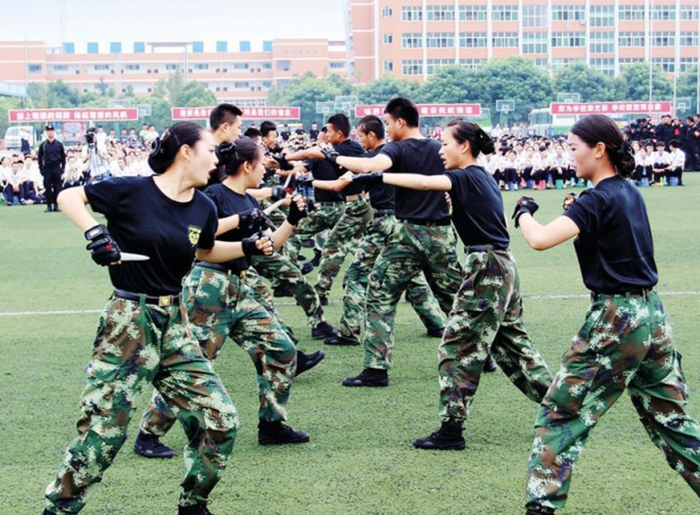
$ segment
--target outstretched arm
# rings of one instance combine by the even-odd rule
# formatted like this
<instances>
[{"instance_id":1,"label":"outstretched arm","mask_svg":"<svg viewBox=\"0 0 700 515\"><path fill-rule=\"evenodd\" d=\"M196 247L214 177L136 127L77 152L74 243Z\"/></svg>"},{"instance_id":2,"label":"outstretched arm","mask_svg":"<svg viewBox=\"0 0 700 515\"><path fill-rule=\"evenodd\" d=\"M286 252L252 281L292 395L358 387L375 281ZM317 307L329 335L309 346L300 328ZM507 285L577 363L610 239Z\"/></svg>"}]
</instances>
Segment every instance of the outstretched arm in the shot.
<instances>
[{"instance_id":1,"label":"outstretched arm","mask_svg":"<svg viewBox=\"0 0 700 515\"><path fill-rule=\"evenodd\" d=\"M390 173L388 174L383 174L383 182L387 184L415 190L426 190L449 191L452 189L452 182L446 175L426 176L419 174L398 174Z\"/></svg>"},{"instance_id":2,"label":"outstretched arm","mask_svg":"<svg viewBox=\"0 0 700 515\"><path fill-rule=\"evenodd\" d=\"M560 216L548 224L543 226L529 213L523 213L518 217L518 222L522 230L523 235L527 243L535 250L546 250L562 243L576 236L580 233L579 227L567 216Z\"/></svg>"}]
</instances>

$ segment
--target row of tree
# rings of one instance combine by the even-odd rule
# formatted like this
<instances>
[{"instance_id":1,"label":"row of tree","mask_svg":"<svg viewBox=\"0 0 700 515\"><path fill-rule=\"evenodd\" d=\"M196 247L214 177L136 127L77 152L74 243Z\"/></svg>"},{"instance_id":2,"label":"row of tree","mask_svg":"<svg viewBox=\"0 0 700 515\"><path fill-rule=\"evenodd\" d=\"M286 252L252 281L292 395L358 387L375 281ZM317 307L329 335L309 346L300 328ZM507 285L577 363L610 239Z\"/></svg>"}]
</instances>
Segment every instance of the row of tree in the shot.
<instances>
[{"instance_id":1,"label":"row of tree","mask_svg":"<svg viewBox=\"0 0 700 515\"><path fill-rule=\"evenodd\" d=\"M565 68L554 79L545 71L536 67L530 58L512 57L505 59L494 59L475 69L453 66L441 68L422 85L417 82L389 75L368 84L354 85L344 78L336 75L320 78L309 74L295 78L283 87L274 87L269 91L268 105L301 107L302 121L307 125L314 121L323 122L323 115L316 112L316 103L334 101L337 96L356 96L359 104L381 104L396 96L406 96L418 103L480 103L484 109L489 107L493 121L499 120L494 106L499 98L515 101L515 110L507 116L509 122L527 121L531 109L546 107L562 92L580 94L582 102L619 100L644 101L649 100L649 69L646 63L637 63L627 67L614 79L581 63ZM200 107L217 104L213 93L195 80L185 84L181 73L175 73L168 79L160 79L149 96L136 96L130 86L122 98L134 104L150 104L151 115L143 118L142 122L155 124L159 129L170 124L171 106ZM22 107L44 108L105 107L115 98L114 91L102 80L97 93L83 93L60 81L49 83L33 83L28 87L28 99L0 99L0 135L4 134L8 122L7 109ZM674 84L664 72L657 69L653 75L652 96L653 100L669 100L673 98ZM678 76L676 83L676 97L692 97L695 109L697 69L692 68ZM680 117L690 112L676 113Z\"/></svg>"}]
</instances>

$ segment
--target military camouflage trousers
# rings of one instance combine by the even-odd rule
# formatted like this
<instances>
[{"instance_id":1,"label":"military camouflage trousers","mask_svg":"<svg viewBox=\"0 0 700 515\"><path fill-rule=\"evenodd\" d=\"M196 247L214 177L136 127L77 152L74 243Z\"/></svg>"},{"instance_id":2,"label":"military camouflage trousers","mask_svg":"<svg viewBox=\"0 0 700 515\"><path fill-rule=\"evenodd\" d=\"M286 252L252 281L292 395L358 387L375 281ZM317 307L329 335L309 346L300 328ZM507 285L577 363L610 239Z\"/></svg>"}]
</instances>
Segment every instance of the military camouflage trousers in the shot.
<instances>
[{"instance_id":1,"label":"military camouflage trousers","mask_svg":"<svg viewBox=\"0 0 700 515\"><path fill-rule=\"evenodd\" d=\"M254 298L263 308L267 310L270 315L277 319L277 320L295 345L298 345L299 341L295 335L292 328L285 322L274 305L273 300L273 296L269 288L255 269L252 267L247 270L244 278L241 278L242 282L251 289Z\"/></svg>"},{"instance_id":2,"label":"military camouflage trousers","mask_svg":"<svg viewBox=\"0 0 700 515\"><path fill-rule=\"evenodd\" d=\"M373 216L372 210L368 199L361 199L346 203L345 211L333 228L324 243L315 288L321 297L328 297L334 280L337 276L348 253L355 250L361 238L366 234L368 225Z\"/></svg>"},{"instance_id":3,"label":"military camouflage trousers","mask_svg":"<svg viewBox=\"0 0 700 515\"><path fill-rule=\"evenodd\" d=\"M532 343L525 329L519 277L516 264L510 250L489 250L468 253L464 264L464 279L455 299L438 353L438 368L440 391L440 403L439 414L442 420L463 421L468 418L470 406L476 393L485 361L489 353L515 386L533 401L540 403L551 383L552 376L542 357Z\"/></svg>"},{"instance_id":4,"label":"military camouflage trousers","mask_svg":"<svg viewBox=\"0 0 700 515\"><path fill-rule=\"evenodd\" d=\"M590 432L601 418L627 388L641 421L654 444L662 450L668 462L700 497L700 424L686 413L687 393L685 380L681 367L681 356L675 347L662 304L656 292L652 291L647 295L599 295L594 298L583 325L563 358L561 367L541 404L535 425L535 438L529 464L527 487L528 506L534 509L541 506L555 509L563 507L567 498L572 473Z\"/></svg>"},{"instance_id":5,"label":"military camouflage trousers","mask_svg":"<svg viewBox=\"0 0 700 515\"><path fill-rule=\"evenodd\" d=\"M214 361L228 336L250 354L256 369L260 402L259 418L271 422L287 419L287 404L296 367L296 348L278 321L255 300L251 290L238 276L196 265L185 279L183 293L188 308L193 331L207 357ZM156 436L164 435L173 425L173 415L155 392L148 409L142 417L140 428L142 432Z\"/></svg>"},{"instance_id":6,"label":"military camouflage trousers","mask_svg":"<svg viewBox=\"0 0 700 515\"><path fill-rule=\"evenodd\" d=\"M301 243L307 239L314 239L317 234L333 228L344 213L345 207L345 202L317 202L315 210L309 213L309 215L301 221L299 225L292 234L285 246L286 251L288 256L296 263L302 246Z\"/></svg>"},{"instance_id":7,"label":"military camouflage trousers","mask_svg":"<svg viewBox=\"0 0 700 515\"><path fill-rule=\"evenodd\" d=\"M456 293L461 283L461 268L457 254L455 234L451 226L431 226L419 225L406 222L399 222L396 229L383 249L375 263L371 272L366 305L365 340L365 368L389 369L393 366L392 355L394 340L394 321L397 303L413 277L422 271L443 312L449 313Z\"/></svg>"},{"instance_id":8,"label":"military camouflage trousers","mask_svg":"<svg viewBox=\"0 0 700 515\"><path fill-rule=\"evenodd\" d=\"M102 314L94 345L92 359L86 369L88 380L81 397L82 416L77 423L79 436L68 447L55 480L46 488L47 510L56 514L75 514L83 508L90 493L100 481L105 470L110 466L126 439L127 427L134 411L133 402L145 382L152 382L165 404L183 424L188 440L185 450L185 470L182 480L181 506L206 502L210 492L219 480L233 448L238 422L237 412L226 390L189 329L184 305L163 307L149 305L144 302L112 298Z\"/></svg>"},{"instance_id":9,"label":"military camouflage trousers","mask_svg":"<svg viewBox=\"0 0 700 515\"><path fill-rule=\"evenodd\" d=\"M274 279L279 286L289 289L292 293L297 303L301 306L308 318L308 324L314 327L325 320L323 309L317 292L310 284L300 270L288 257L277 252L269 256L254 256L252 263L259 274L271 281Z\"/></svg>"},{"instance_id":10,"label":"military camouflage trousers","mask_svg":"<svg viewBox=\"0 0 700 515\"><path fill-rule=\"evenodd\" d=\"M342 313L339 326L340 334L345 338L359 342L362 328L365 320L365 307L370 274L379 254L396 228L396 220L394 216L388 215L374 218L368 226L367 233L362 239L354 252L354 259L346 271ZM421 271L410 279L406 291L406 296L428 331L438 331L445 327L444 317Z\"/></svg>"}]
</instances>

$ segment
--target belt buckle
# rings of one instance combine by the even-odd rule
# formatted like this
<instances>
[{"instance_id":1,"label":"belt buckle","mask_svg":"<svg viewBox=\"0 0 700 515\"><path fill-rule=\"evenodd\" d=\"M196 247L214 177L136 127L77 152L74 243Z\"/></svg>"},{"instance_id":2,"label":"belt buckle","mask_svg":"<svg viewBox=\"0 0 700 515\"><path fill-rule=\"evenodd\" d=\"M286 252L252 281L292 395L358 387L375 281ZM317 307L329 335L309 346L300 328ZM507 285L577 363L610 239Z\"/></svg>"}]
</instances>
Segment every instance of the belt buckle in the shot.
<instances>
[{"instance_id":1,"label":"belt buckle","mask_svg":"<svg viewBox=\"0 0 700 515\"><path fill-rule=\"evenodd\" d=\"M242 270L240 273L240 278L242 279L246 277L247 271L248 270Z\"/></svg>"},{"instance_id":2,"label":"belt buckle","mask_svg":"<svg viewBox=\"0 0 700 515\"><path fill-rule=\"evenodd\" d=\"M172 296L162 296L158 297L158 303L159 307L167 307L171 305L172 303Z\"/></svg>"}]
</instances>

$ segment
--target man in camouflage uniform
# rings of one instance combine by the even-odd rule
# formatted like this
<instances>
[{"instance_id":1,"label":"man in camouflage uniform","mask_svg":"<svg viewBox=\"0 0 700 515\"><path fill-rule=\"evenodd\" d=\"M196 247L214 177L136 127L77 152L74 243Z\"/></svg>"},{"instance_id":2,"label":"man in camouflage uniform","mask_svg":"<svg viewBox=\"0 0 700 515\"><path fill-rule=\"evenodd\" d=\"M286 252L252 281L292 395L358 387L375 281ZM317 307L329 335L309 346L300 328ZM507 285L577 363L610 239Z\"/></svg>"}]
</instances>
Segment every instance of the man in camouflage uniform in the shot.
<instances>
[{"instance_id":1,"label":"man in camouflage uniform","mask_svg":"<svg viewBox=\"0 0 700 515\"><path fill-rule=\"evenodd\" d=\"M536 434L530 459L527 486L528 514L551 514L565 505L573 471L591 430L627 388L641 421L654 444L662 450L670 466L679 474L700 497L700 424L686 413L687 391L681 365L681 356L675 347L663 307L657 293L653 290L642 295L615 295L595 294L584 323L563 358L562 365L542 403L535 424Z\"/></svg>"},{"instance_id":2,"label":"man in camouflage uniform","mask_svg":"<svg viewBox=\"0 0 700 515\"><path fill-rule=\"evenodd\" d=\"M78 423L79 437L69 445L56 478L46 489L47 507L45 513L59 515L79 512L126 440L126 431L133 412L133 401L145 382L152 382L161 396L161 402L182 424L188 438L184 453L186 468L182 481L181 507L207 503L208 495L219 480L232 451L239 422L237 413L223 385L188 328L185 305L156 306L146 304L143 296L140 302L112 297L101 318L91 361L87 367L88 383L81 397L82 416Z\"/></svg>"}]
</instances>

